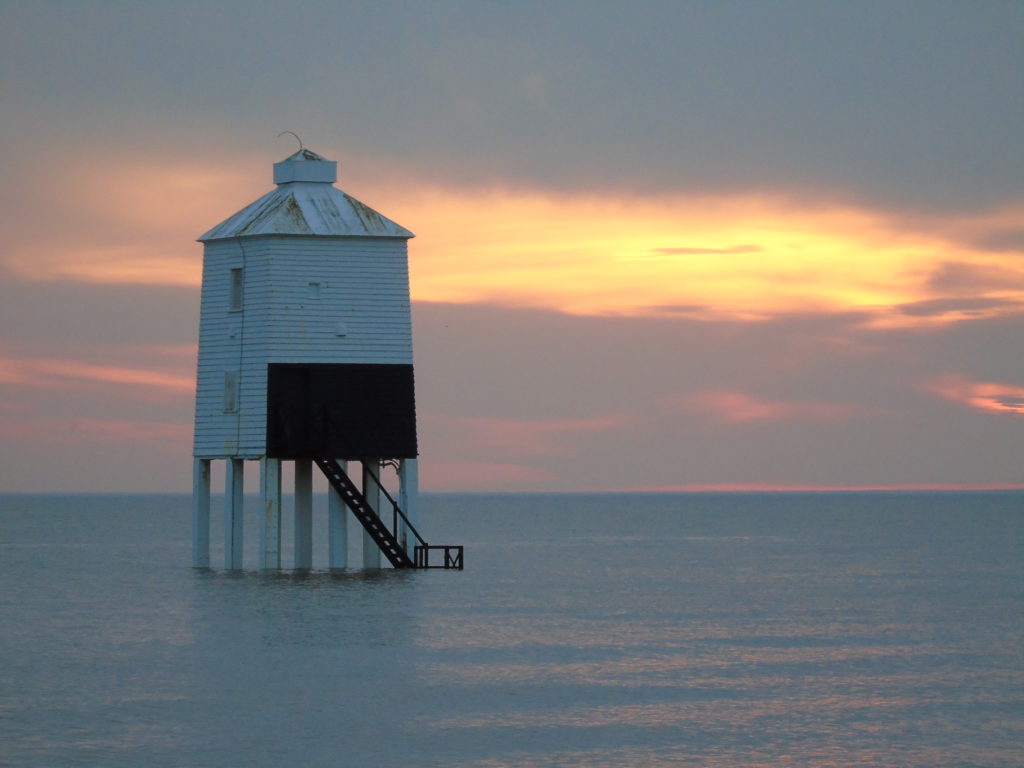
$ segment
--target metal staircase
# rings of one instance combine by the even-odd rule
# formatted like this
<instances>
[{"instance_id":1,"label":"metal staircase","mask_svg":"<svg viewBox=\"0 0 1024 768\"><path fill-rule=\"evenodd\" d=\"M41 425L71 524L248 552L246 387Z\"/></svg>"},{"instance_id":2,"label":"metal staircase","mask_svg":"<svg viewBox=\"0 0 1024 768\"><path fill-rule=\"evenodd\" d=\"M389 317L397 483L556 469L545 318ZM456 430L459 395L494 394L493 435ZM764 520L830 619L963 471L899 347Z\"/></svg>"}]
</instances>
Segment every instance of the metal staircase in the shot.
<instances>
[{"instance_id":1,"label":"metal staircase","mask_svg":"<svg viewBox=\"0 0 1024 768\"><path fill-rule=\"evenodd\" d=\"M429 545L410 522L391 495L383 487L378 479L374 478L379 489L392 506L392 527L390 531L379 515L337 461L331 458L313 458L314 462L319 466L333 487L394 568L399 569L407 568L420 569L437 568L463 570L463 547L459 545ZM413 559L398 540L399 519L418 542L414 547ZM442 563L432 564L430 558L431 551L443 552Z\"/></svg>"}]
</instances>

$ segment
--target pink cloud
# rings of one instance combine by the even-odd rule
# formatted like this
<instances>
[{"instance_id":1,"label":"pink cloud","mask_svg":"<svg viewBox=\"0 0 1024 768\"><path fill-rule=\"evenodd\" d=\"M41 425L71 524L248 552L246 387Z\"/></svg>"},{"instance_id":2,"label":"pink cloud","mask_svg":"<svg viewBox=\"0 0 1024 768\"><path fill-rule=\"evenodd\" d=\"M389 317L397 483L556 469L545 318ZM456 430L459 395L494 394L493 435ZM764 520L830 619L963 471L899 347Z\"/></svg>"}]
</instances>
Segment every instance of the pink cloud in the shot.
<instances>
[{"instance_id":1,"label":"pink cloud","mask_svg":"<svg viewBox=\"0 0 1024 768\"><path fill-rule=\"evenodd\" d=\"M141 386L181 392L192 391L195 381L188 377L151 370L91 364L68 360L29 358L0 358L0 382L10 384L38 387L67 387L74 381L91 381L132 386Z\"/></svg>"},{"instance_id":2,"label":"pink cloud","mask_svg":"<svg viewBox=\"0 0 1024 768\"><path fill-rule=\"evenodd\" d=\"M577 436L589 434L615 428L627 422L627 417L617 414L611 414L579 419L517 420L486 418L450 418L434 416L431 420L459 432L461 442L468 443L481 450L496 450L522 455L548 455L564 453L564 440Z\"/></svg>"},{"instance_id":3,"label":"pink cloud","mask_svg":"<svg viewBox=\"0 0 1024 768\"><path fill-rule=\"evenodd\" d=\"M951 483L914 483L882 485L834 485L812 484L793 484L762 482L751 482L747 483L694 483L642 486L625 489L631 492L763 492L822 492L867 491L966 491L989 490L1024 490L1024 484L1018 483L961 484Z\"/></svg>"},{"instance_id":4,"label":"pink cloud","mask_svg":"<svg viewBox=\"0 0 1024 768\"><path fill-rule=\"evenodd\" d=\"M705 390L684 396L680 401L685 409L708 414L718 419L732 423L741 423L765 421L841 421L853 416L853 407L846 405L812 402L775 401L755 397L738 391L720 390Z\"/></svg>"},{"instance_id":5,"label":"pink cloud","mask_svg":"<svg viewBox=\"0 0 1024 768\"><path fill-rule=\"evenodd\" d=\"M182 423L80 418L54 419L31 417L0 422L0 437L16 439L20 441L47 444L82 442L87 444L118 443L158 443L162 445L179 444L186 453L192 436L192 425Z\"/></svg>"},{"instance_id":6,"label":"pink cloud","mask_svg":"<svg viewBox=\"0 0 1024 768\"><path fill-rule=\"evenodd\" d=\"M68 280L91 283L152 284L198 286L201 274L200 247L193 240L217 221L253 199L252 191L265 187L265 160L253 159L243 172L220 159L143 155L133 157L129 151L110 154L94 147L88 154L60 151L39 159L33 172L23 176L28 181L9 220L15 223L0 263L23 277L35 280ZM64 226L51 226L55 219ZM45 181L60 178L60 184Z\"/></svg>"},{"instance_id":7,"label":"pink cloud","mask_svg":"<svg viewBox=\"0 0 1024 768\"><path fill-rule=\"evenodd\" d=\"M491 490L502 487L527 487L540 485L558 479L555 474L545 469L514 463L459 461L434 461L425 457L421 462L421 475L423 487L432 491L476 489L486 489Z\"/></svg>"},{"instance_id":8,"label":"pink cloud","mask_svg":"<svg viewBox=\"0 0 1024 768\"><path fill-rule=\"evenodd\" d=\"M963 404L980 411L988 413L1024 416L1024 387L992 382L981 382L971 381L961 376L952 375L924 383L923 388L949 400Z\"/></svg>"}]
</instances>

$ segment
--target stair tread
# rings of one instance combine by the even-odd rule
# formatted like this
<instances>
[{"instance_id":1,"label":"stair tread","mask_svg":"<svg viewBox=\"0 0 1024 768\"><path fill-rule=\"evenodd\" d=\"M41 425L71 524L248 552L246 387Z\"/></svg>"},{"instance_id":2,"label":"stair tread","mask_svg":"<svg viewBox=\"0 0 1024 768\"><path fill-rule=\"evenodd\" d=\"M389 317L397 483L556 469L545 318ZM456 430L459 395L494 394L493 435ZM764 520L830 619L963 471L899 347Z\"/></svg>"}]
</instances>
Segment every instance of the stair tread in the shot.
<instances>
[{"instance_id":1,"label":"stair tread","mask_svg":"<svg viewBox=\"0 0 1024 768\"><path fill-rule=\"evenodd\" d=\"M415 564L380 518L376 511L334 459L313 459L321 469L333 487L337 490L356 517L393 566L397 568L416 568Z\"/></svg>"}]
</instances>

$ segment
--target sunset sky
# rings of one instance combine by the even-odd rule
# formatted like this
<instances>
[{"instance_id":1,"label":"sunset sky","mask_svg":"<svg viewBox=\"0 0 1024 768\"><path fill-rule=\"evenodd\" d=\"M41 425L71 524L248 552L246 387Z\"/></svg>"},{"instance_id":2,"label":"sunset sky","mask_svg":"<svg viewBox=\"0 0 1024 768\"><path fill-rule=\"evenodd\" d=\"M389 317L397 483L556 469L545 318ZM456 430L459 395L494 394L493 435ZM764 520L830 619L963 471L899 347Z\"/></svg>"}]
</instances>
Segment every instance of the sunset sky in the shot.
<instances>
[{"instance_id":1,"label":"sunset sky","mask_svg":"<svg viewBox=\"0 0 1024 768\"><path fill-rule=\"evenodd\" d=\"M0 491L188 491L201 250L196 237L272 188L271 165L298 149L294 138L339 164L339 187L418 234L410 243L422 486L427 490L559 491L858 488L1024 488L1024 4L1015 0L835 1L559 0L507 2L0 2Z\"/></svg>"}]
</instances>

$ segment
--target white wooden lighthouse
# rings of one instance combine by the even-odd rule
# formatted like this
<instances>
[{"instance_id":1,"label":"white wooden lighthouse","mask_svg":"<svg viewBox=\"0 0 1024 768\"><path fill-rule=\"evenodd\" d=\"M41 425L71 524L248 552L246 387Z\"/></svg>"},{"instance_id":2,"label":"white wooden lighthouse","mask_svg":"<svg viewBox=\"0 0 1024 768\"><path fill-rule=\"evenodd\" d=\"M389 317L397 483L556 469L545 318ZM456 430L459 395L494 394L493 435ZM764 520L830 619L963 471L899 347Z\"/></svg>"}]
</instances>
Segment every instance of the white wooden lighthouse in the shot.
<instances>
[{"instance_id":1,"label":"white wooden lighthouse","mask_svg":"<svg viewBox=\"0 0 1024 768\"><path fill-rule=\"evenodd\" d=\"M428 547L416 531L417 491L417 451L407 242L414 234L335 187L336 164L304 148L273 166L276 188L201 236L204 249L195 421L193 507L193 565L209 568L210 462L225 460L224 567L242 568L243 478L246 462L258 462L260 474L260 569L281 568L281 460L294 461L294 568L312 568L312 471L315 463L330 481L328 513L329 567L346 568L348 512L363 526L363 567L380 567L382 551L393 567L462 567L461 547ZM379 482L384 463L398 468L400 497L394 500ZM357 460L362 466L361 488L348 477L348 465ZM430 563L430 551L443 550L443 563Z\"/></svg>"}]
</instances>

